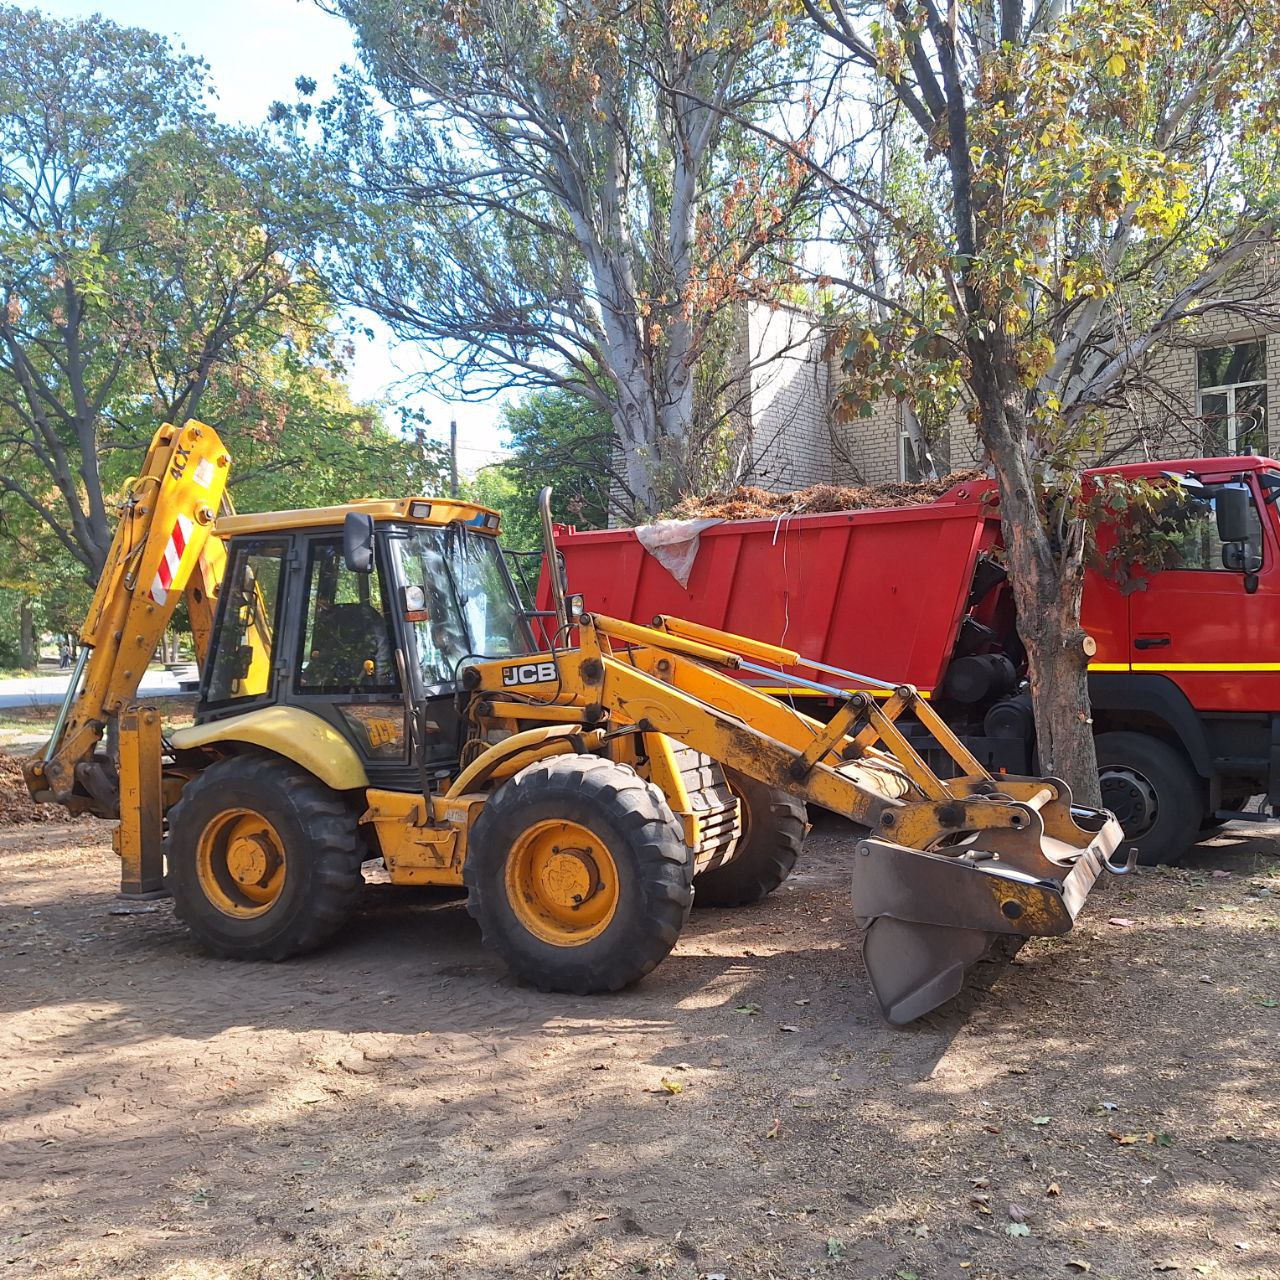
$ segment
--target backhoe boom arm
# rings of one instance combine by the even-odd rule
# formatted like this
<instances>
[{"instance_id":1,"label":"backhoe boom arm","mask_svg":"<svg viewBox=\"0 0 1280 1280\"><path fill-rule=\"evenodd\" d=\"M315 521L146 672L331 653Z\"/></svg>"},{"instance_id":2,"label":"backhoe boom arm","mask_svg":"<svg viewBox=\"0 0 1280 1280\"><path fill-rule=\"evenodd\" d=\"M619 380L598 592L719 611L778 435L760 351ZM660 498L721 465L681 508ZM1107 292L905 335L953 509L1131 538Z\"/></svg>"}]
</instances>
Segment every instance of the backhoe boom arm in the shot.
<instances>
[{"instance_id":1,"label":"backhoe boom arm","mask_svg":"<svg viewBox=\"0 0 1280 1280\"><path fill-rule=\"evenodd\" d=\"M94 755L108 725L132 699L185 590L199 659L203 661L222 564L222 545L209 534L222 505L231 458L213 428L191 420L184 426L165 425L155 433L143 466L120 505L120 521L80 634L83 649L54 731L42 754L26 762L24 772L34 798L55 801L75 810L113 816L119 805L119 780L111 762L95 762Z\"/></svg>"}]
</instances>

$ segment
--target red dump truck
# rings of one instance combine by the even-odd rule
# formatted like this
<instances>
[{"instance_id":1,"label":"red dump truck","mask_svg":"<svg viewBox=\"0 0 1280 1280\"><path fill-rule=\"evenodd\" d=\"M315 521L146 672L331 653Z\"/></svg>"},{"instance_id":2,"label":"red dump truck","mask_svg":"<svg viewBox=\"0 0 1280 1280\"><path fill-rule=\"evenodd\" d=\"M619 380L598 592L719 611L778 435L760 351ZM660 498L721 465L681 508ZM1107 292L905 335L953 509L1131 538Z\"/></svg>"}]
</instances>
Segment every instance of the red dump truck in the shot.
<instances>
[{"instance_id":1,"label":"red dump truck","mask_svg":"<svg viewBox=\"0 0 1280 1280\"><path fill-rule=\"evenodd\" d=\"M667 613L804 652L845 671L918 686L984 764L1016 774L1035 773L1035 729L992 481L960 484L929 505L717 523L701 531L685 586L628 530L557 533L571 591L582 594L589 610L636 621ZM1224 457L1107 467L1108 475L1175 478L1179 510L1169 567L1139 577L1136 591L1090 570L1084 596L1083 625L1096 641L1089 682L1104 804L1116 814L1143 863L1173 860L1212 827L1241 814L1253 795L1280 803L1280 464L1262 457ZM772 686L805 701L806 711L837 704L806 689L801 669ZM917 745L936 768L945 762L920 729ZM848 688L879 692L850 678Z\"/></svg>"}]
</instances>

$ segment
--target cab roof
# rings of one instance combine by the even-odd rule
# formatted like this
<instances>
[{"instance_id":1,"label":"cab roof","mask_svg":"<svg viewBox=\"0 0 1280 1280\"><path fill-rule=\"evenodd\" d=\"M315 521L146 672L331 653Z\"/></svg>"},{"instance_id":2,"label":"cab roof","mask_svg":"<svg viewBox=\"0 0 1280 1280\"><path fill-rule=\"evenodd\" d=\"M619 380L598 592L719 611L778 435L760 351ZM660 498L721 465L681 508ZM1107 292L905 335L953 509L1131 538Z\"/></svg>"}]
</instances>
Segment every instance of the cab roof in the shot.
<instances>
[{"instance_id":1,"label":"cab roof","mask_svg":"<svg viewBox=\"0 0 1280 1280\"><path fill-rule=\"evenodd\" d=\"M266 533L341 525L347 514L355 512L368 513L376 523L397 522L440 527L460 522L492 537L499 533L499 513L490 508L455 498L410 497L397 499L364 499L337 506L220 516L215 523L214 532L223 539L243 534Z\"/></svg>"}]
</instances>

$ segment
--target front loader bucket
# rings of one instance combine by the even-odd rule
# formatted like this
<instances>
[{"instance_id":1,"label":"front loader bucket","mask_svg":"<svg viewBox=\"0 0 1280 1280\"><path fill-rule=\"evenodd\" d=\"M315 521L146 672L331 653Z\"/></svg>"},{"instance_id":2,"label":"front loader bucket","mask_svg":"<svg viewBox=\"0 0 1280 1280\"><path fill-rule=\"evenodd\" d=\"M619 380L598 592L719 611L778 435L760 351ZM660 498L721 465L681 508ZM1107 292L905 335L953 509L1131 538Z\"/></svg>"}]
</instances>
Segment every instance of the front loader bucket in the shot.
<instances>
[{"instance_id":1,"label":"front loader bucket","mask_svg":"<svg viewBox=\"0 0 1280 1280\"><path fill-rule=\"evenodd\" d=\"M884 1016L893 1024L907 1024L960 993L968 968L988 954L1002 937L1057 936L1068 932L1102 870L1123 871L1109 861L1123 835L1119 823L1112 815L1067 805L1049 819L1050 836L1038 813L1024 830L985 830L939 852L924 852L869 836L858 843L853 861L853 900L859 925L864 928L863 954L870 981Z\"/></svg>"}]
</instances>

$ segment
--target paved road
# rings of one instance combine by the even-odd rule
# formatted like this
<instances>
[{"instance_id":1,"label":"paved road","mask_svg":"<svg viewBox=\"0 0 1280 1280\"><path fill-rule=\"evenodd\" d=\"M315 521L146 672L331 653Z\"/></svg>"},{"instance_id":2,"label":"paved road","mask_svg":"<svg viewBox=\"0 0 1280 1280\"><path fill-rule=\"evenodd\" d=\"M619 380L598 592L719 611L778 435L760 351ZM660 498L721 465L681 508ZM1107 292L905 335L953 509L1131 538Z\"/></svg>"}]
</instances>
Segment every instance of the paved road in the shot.
<instances>
[{"instance_id":1,"label":"paved road","mask_svg":"<svg viewBox=\"0 0 1280 1280\"><path fill-rule=\"evenodd\" d=\"M41 705L58 705L64 697L70 671L47 675L25 676L0 680L0 709ZM181 692L177 679L165 671L147 673L140 685L138 693L142 696L172 696Z\"/></svg>"}]
</instances>

